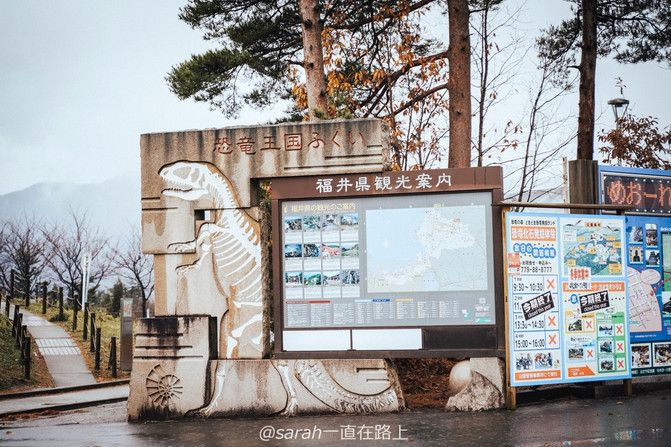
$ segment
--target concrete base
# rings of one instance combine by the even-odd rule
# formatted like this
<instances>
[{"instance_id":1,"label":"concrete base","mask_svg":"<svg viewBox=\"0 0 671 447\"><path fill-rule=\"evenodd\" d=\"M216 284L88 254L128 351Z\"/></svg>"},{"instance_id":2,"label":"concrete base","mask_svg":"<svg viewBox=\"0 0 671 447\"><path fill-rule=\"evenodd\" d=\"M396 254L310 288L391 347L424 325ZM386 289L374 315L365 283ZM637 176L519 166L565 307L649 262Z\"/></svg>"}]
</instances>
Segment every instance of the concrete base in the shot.
<instances>
[{"instance_id":1,"label":"concrete base","mask_svg":"<svg viewBox=\"0 0 671 447\"><path fill-rule=\"evenodd\" d=\"M162 362L160 367L139 366L137 360L134 365L128 408L130 420L145 420L181 417L229 417L320 414L331 413L344 413L359 414L393 412L404 408L403 399L395 373L384 360L212 360L206 372L187 358L179 361ZM165 382L165 386L158 386L167 397L156 400L156 395L149 392L146 383ZM168 388L177 378L180 393L176 395Z\"/></svg>"},{"instance_id":2,"label":"concrete base","mask_svg":"<svg viewBox=\"0 0 671 447\"><path fill-rule=\"evenodd\" d=\"M145 420L181 417L186 415L203 417L255 415L259 416L325 413L369 413L398 411L404 407L400 386L394 370L385 360L317 360L311 359L289 360L245 360L239 359L213 360L216 356L216 322L207 315L183 317L158 317L139 320L135 329L135 341L128 407L129 420Z\"/></svg>"},{"instance_id":3,"label":"concrete base","mask_svg":"<svg viewBox=\"0 0 671 447\"><path fill-rule=\"evenodd\" d=\"M258 416L336 413L352 413L359 414L397 411L403 408L403 401L396 376L384 360L218 360L210 363L213 394L208 405L189 414L202 417L221 416Z\"/></svg>"},{"instance_id":4,"label":"concrete base","mask_svg":"<svg viewBox=\"0 0 671 447\"><path fill-rule=\"evenodd\" d=\"M497 409L501 408L505 405L504 392L505 379L503 362L497 358L473 358L460 362L454 366L450 375L449 389L452 394L449 398L446 407L446 411L477 411Z\"/></svg>"},{"instance_id":5,"label":"concrete base","mask_svg":"<svg viewBox=\"0 0 671 447\"><path fill-rule=\"evenodd\" d=\"M205 405L208 394L208 366L211 356L213 326L209 316L193 316L189 317L160 317L139 320L136 326L132 370L128 403L128 420L148 420L169 418L184 415L187 411Z\"/></svg>"}]
</instances>

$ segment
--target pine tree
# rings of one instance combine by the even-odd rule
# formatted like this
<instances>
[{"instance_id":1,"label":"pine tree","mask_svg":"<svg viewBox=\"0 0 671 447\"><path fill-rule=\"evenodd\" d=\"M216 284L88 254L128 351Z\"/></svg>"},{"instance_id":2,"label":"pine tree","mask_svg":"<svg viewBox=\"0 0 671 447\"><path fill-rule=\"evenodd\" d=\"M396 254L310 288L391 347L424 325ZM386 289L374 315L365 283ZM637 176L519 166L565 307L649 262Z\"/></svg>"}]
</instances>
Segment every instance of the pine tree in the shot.
<instances>
[{"instance_id":1,"label":"pine tree","mask_svg":"<svg viewBox=\"0 0 671 447\"><path fill-rule=\"evenodd\" d=\"M671 63L671 3L667 0L566 0L572 4L573 17L547 29L538 41L539 51L542 56L555 62L554 67L557 76L555 81L560 83L566 79L569 68L577 68L580 72L578 138L577 159L592 159L594 146L594 89L597 57L613 56L620 63L634 63L652 61ZM575 66L578 50L580 54L580 64Z\"/></svg>"}]
</instances>

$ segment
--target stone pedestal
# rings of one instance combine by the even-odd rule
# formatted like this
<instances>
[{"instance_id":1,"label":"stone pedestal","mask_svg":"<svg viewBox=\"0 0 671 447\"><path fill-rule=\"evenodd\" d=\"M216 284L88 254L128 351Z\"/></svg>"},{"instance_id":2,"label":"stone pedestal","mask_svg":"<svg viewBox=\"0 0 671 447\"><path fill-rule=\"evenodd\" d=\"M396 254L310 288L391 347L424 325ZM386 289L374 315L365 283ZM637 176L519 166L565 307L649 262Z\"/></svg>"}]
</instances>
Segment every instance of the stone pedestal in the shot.
<instances>
[{"instance_id":1,"label":"stone pedestal","mask_svg":"<svg viewBox=\"0 0 671 447\"><path fill-rule=\"evenodd\" d=\"M286 416L331 413L348 413L359 414L397 411L404 408L400 387L393 369L383 360L326 360L303 359L299 360L225 360L213 361L210 365L214 391L209 405L192 414L203 416L235 416L248 415L263 416L282 415Z\"/></svg>"},{"instance_id":2,"label":"stone pedestal","mask_svg":"<svg viewBox=\"0 0 671 447\"><path fill-rule=\"evenodd\" d=\"M182 415L191 409L201 407L207 403L209 390L206 386L209 382L208 367L213 351L216 355L216 343L212 344L211 340L216 332L216 324L210 316L191 316L189 317L159 317L139 320L135 328L133 361L128 404L128 415L130 420L163 419Z\"/></svg>"},{"instance_id":3,"label":"stone pedestal","mask_svg":"<svg viewBox=\"0 0 671 447\"><path fill-rule=\"evenodd\" d=\"M161 419L169 417L205 417L288 416L312 414L341 413L359 414L393 412L404 408L403 397L395 374L385 360L222 360L203 361L203 356L195 357L197 348L190 352L193 358L185 355L172 359L164 356L160 363L136 351L128 406L129 420ZM180 321L179 330L190 330ZM186 333L182 341L190 341Z\"/></svg>"},{"instance_id":4,"label":"stone pedestal","mask_svg":"<svg viewBox=\"0 0 671 447\"><path fill-rule=\"evenodd\" d=\"M450 374L450 396L446 405L446 411L479 411L503 408L505 401L505 378L503 361L497 358L470 358L455 365Z\"/></svg>"}]
</instances>

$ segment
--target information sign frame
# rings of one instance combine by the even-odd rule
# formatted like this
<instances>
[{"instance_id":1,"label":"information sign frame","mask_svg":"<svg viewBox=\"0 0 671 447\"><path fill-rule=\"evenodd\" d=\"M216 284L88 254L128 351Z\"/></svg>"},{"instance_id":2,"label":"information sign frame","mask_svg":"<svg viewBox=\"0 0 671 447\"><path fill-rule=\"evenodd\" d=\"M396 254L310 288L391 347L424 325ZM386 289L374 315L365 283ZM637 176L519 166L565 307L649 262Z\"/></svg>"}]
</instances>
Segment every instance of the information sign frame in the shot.
<instances>
[{"instance_id":1,"label":"information sign frame","mask_svg":"<svg viewBox=\"0 0 671 447\"><path fill-rule=\"evenodd\" d=\"M628 308L626 301L626 282L624 250L625 227L623 216L582 215L553 213L524 213L506 212L506 280L508 296L507 307L509 331L508 338L510 383L513 387L609 380L627 379L631 377L631 363L629 355ZM599 264L572 250L584 250L601 259L607 246L617 250L612 266L610 258L600 271ZM583 240L590 231L590 226L606 230L595 230L595 242L589 238ZM620 239L612 238L610 226ZM548 294L553 298L551 303L545 298Z\"/></svg>"},{"instance_id":2,"label":"information sign frame","mask_svg":"<svg viewBox=\"0 0 671 447\"><path fill-rule=\"evenodd\" d=\"M671 250L667 250L671 243L671 171L598 165L598 199L600 203L613 203L612 197L623 199L620 203L636 207L627 213L626 224L627 267L629 279L630 335L632 376L671 374ZM620 180L616 191L611 190L612 184Z\"/></svg>"},{"instance_id":3,"label":"information sign frame","mask_svg":"<svg viewBox=\"0 0 671 447\"><path fill-rule=\"evenodd\" d=\"M413 325L353 326L324 327L311 329L286 327L285 314L285 269L283 205L299 201L334 201L345 199L362 199L372 203L377 195L382 199L403 197L407 200L420 200L440 194L462 193L487 193L490 221L486 223L492 234L490 260L494 286L502 282L502 233L501 216L497 206L503 198L502 171L500 167L380 172L363 174L329 175L271 179L271 188L273 292L274 355L278 358L368 358L421 357L505 357L503 291L493 286L493 324ZM311 334L320 339L328 338L332 344L309 345ZM341 340L344 331L350 331L346 339ZM368 188L355 188L362 184L367 184ZM323 188L328 183L331 188Z\"/></svg>"}]
</instances>

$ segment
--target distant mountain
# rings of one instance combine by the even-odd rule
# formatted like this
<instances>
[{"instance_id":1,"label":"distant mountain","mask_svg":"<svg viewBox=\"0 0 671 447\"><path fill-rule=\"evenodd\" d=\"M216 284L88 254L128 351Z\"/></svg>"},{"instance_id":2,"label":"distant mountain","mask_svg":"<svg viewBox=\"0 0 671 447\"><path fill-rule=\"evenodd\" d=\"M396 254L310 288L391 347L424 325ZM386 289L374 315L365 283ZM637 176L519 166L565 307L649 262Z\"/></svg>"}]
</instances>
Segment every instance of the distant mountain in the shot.
<instances>
[{"instance_id":1,"label":"distant mountain","mask_svg":"<svg viewBox=\"0 0 671 447\"><path fill-rule=\"evenodd\" d=\"M8 220L24 215L48 222L68 221L70 209L76 212L86 212L92 227L98 227L104 235L114 238L123 237L132 227L140 225L140 179L138 175L127 174L100 183L82 184L48 182L36 184L22 190L0 195L0 220Z\"/></svg>"}]
</instances>

